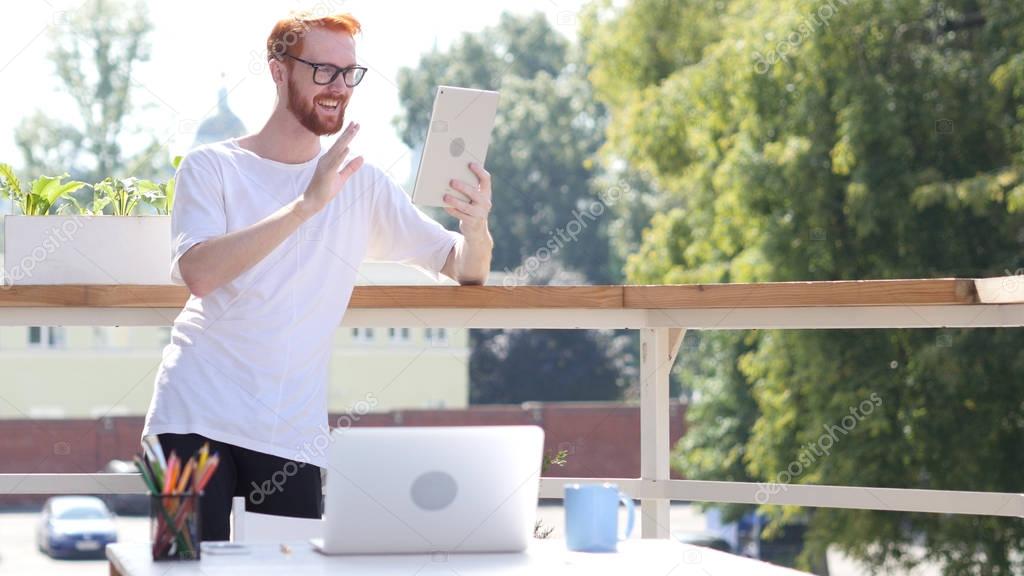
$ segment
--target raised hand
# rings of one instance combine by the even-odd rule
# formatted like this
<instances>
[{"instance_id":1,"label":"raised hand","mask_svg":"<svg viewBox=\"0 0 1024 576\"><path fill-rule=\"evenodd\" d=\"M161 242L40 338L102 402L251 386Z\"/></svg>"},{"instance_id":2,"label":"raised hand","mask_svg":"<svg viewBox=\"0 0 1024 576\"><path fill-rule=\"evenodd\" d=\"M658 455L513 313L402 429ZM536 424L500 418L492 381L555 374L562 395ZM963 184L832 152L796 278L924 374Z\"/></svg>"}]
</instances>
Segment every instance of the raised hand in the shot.
<instances>
[{"instance_id":1,"label":"raised hand","mask_svg":"<svg viewBox=\"0 0 1024 576\"><path fill-rule=\"evenodd\" d=\"M351 160L342 168L342 164L349 153L349 145L359 130L359 123L351 122L339 138L319 160L312 179L302 197L302 202L310 207L312 212L317 212L328 204L338 193L342 188L347 180L363 165L363 158L359 156Z\"/></svg>"}]
</instances>

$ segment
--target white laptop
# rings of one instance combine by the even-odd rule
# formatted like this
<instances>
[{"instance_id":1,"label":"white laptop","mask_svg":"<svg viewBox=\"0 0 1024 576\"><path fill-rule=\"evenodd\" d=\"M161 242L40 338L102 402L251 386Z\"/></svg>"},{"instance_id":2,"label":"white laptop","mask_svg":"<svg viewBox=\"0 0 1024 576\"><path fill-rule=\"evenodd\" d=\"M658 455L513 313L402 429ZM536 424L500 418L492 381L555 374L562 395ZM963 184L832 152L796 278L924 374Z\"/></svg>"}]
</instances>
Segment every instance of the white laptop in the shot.
<instances>
[{"instance_id":1,"label":"white laptop","mask_svg":"<svg viewBox=\"0 0 1024 576\"><path fill-rule=\"evenodd\" d=\"M447 193L466 199L463 193L450 187L449 182L453 179L458 179L474 186L479 180L468 166L471 161L484 166L495 118L499 99L499 92L444 86L439 86L436 93L429 126L412 194L412 202L424 206L446 206L442 197Z\"/></svg>"},{"instance_id":2,"label":"white laptop","mask_svg":"<svg viewBox=\"0 0 1024 576\"><path fill-rule=\"evenodd\" d=\"M544 436L543 430L535 426L477 426L469 427L362 427L333 431L325 496L325 538L312 540L317 549L327 554L523 552L532 538L536 515Z\"/></svg>"}]
</instances>

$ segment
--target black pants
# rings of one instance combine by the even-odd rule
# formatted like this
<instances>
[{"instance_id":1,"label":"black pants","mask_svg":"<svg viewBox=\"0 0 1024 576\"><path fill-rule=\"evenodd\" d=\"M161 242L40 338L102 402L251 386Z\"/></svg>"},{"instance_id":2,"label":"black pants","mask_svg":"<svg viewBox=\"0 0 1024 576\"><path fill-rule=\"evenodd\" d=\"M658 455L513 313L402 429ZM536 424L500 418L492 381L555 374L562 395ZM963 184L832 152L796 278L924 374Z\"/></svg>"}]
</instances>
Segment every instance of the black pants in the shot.
<instances>
[{"instance_id":1,"label":"black pants","mask_svg":"<svg viewBox=\"0 0 1024 576\"><path fill-rule=\"evenodd\" d=\"M202 540L228 541L230 532L230 513L233 496L246 497L246 510L258 513L305 518L318 518L322 516L321 476L319 467L211 440L197 434L158 434L166 458L173 451L184 461L196 453L205 442L209 442L211 455L217 453L220 459L217 469L206 486L200 500L200 516Z\"/></svg>"}]
</instances>

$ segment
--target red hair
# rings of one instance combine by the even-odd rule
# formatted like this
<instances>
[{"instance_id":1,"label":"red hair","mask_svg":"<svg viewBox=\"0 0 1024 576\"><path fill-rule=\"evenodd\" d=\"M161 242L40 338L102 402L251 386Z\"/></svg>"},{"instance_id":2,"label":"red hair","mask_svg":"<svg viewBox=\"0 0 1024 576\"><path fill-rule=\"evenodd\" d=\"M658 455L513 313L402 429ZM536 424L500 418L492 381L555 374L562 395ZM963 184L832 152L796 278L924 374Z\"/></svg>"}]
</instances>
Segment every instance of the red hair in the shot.
<instances>
[{"instance_id":1,"label":"red hair","mask_svg":"<svg viewBox=\"0 0 1024 576\"><path fill-rule=\"evenodd\" d=\"M307 11L291 12L289 16L277 22L267 40L267 59L281 59L285 52L300 54L302 49L305 34L314 27L322 27L331 31L344 32L354 37L361 29L360 23L350 13L339 13L328 15L320 15ZM292 61L288 60L285 65L290 65Z\"/></svg>"}]
</instances>

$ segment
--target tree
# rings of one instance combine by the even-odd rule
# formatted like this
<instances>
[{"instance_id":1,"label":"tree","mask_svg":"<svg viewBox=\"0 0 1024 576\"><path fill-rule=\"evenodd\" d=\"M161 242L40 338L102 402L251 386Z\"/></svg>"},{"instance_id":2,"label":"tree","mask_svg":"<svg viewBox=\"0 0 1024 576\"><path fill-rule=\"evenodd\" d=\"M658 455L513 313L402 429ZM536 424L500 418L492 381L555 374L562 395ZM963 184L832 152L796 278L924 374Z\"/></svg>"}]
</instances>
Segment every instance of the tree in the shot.
<instances>
[{"instance_id":1,"label":"tree","mask_svg":"<svg viewBox=\"0 0 1024 576\"><path fill-rule=\"evenodd\" d=\"M445 52L435 51L424 56L417 67L399 73L400 98L405 113L395 121L405 143L416 150L425 138L436 85L442 84L501 90L501 101L486 165L494 181L494 209L490 223L495 245L492 269L507 273L507 284L542 284L570 279L577 283L612 283L621 277L622 260L613 259L607 234L614 204L608 191L617 184L613 179L597 183L593 157L603 140L604 112L592 95L580 55L541 15L523 16L503 15L498 25L463 37ZM470 363L471 401L475 403L520 402L528 400L611 400L620 398L630 373L616 352L633 339L607 332L475 330L471 332L473 350ZM437 218L452 225L455 221L440 211Z\"/></svg>"},{"instance_id":2,"label":"tree","mask_svg":"<svg viewBox=\"0 0 1024 576\"><path fill-rule=\"evenodd\" d=\"M632 337L610 331L584 330L479 330L470 364L470 404L517 404L529 401L612 401L620 399L637 380L635 348ZM580 275L551 266L545 268L540 283L547 285L571 285L584 283Z\"/></svg>"},{"instance_id":3,"label":"tree","mask_svg":"<svg viewBox=\"0 0 1024 576\"><path fill-rule=\"evenodd\" d=\"M501 101L486 164L495 183L494 216L490 223L495 245L492 268L528 277L520 267L545 247L547 241L601 197L590 183L594 173L592 158L603 140L604 112L595 101L566 40L552 28L543 15L519 16L503 14L498 25L463 37L446 52L427 53L416 68L400 70L398 81L404 114L395 121L404 142L415 150L423 145L436 86L444 84L501 91ZM562 243L552 258L584 273L590 282L611 282L621 276L621 269L610 268L606 235L607 218L586 219L587 228L573 240ZM439 218L450 223L455 221L440 211ZM530 283L526 277L518 283Z\"/></svg>"},{"instance_id":4,"label":"tree","mask_svg":"<svg viewBox=\"0 0 1024 576\"><path fill-rule=\"evenodd\" d=\"M655 186L675 198L674 209L655 215L626 268L631 282L711 282L998 275L1021 268L1024 231L1024 4L993 0L934 3L915 0L720 2L633 0L620 9L603 2L590 8L583 25L596 95L610 107L609 150L652 177ZM778 331L704 336L698 358L685 363L686 382L696 395L688 434L678 453L678 465L691 478L779 481L796 461L802 471L789 481L803 483L1018 492L1024 434L1024 392L1015 382L1024 366L1023 335L1011 330L901 330L897 331ZM1024 525L1009 519L819 509L810 513L810 554L819 554L831 542L877 569L918 563L914 543L925 542L924 558L942 563L947 574L1007 574L1021 570ZM805 448L864 402L878 404L824 457L804 462ZM769 508L778 525L806 511Z\"/></svg>"},{"instance_id":5,"label":"tree","mask_svg":"<svg viewBox=\"0 0 1024 576\"><path fill-rule=\"evenodd\" d=\"M168 161L159 154L163 147L154 139L144 150L129 155L121 147L133 106L133 70L137 63L149 60L149 49L146 37L152 28L144 2L129 4L116 0L89 0L58 25L50 58L67 95L73 102L78 117L70 121L38 111L21 122L16 129L15 140L25 159L23 173L29 175L71 173L73 178L94 182L113 175L155 177Z\"/></svg>"}]
</instances>

